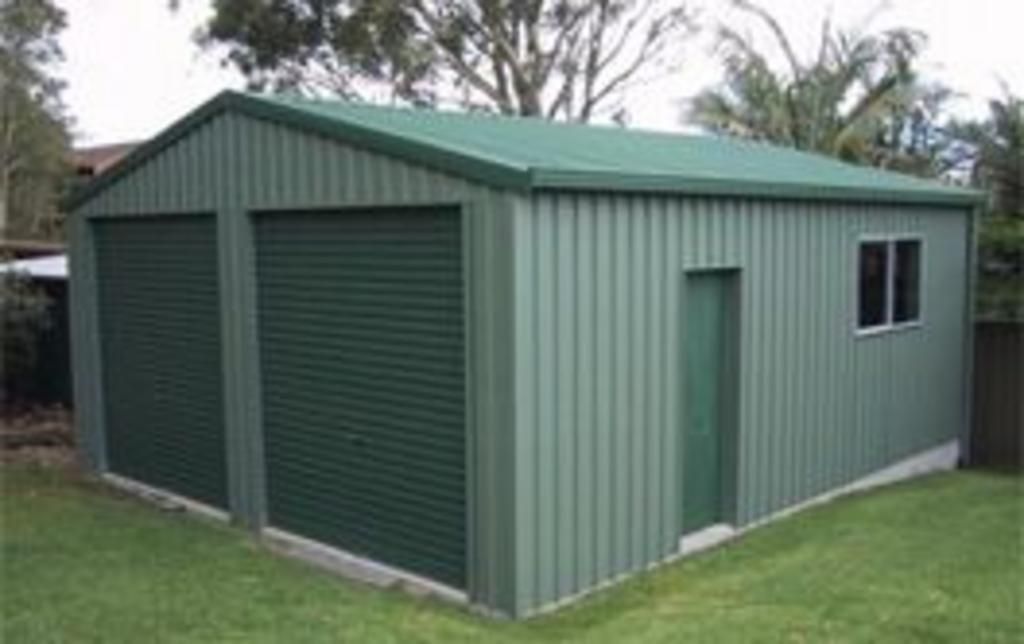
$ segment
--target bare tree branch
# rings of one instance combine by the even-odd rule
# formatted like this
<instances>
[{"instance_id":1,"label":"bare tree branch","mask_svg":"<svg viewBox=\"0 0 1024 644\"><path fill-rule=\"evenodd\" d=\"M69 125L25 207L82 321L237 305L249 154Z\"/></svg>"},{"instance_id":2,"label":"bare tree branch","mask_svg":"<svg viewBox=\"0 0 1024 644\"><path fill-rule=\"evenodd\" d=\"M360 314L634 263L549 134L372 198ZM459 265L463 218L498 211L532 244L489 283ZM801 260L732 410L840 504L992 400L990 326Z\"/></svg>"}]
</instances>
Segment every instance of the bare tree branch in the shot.
<instances>
[{"instance_id":1,"label":"bare tree branch","mask_svg":"<svg viewBox=\"0 0 1024 644\"><path fill-rule=\"evenodd\" d=\"M413 9L427 27L431 35L435 38L439 45L439 49L445 54L448 61L465 80L475 88L492 100L504 112L512 113L511 106L504 102L503 98L496 88L470 66L454 51L444 44L441 25L435 14L428 11L421 0L417 0L411 4Z\"/></svg>"},{"instance_id":2,"label":"bare tree branch","mask_svg":"<svg viewBox=\"0 0 1024 644\"><path fill-rule=\"evenodd\" d=\"M622 72L640 73L646 65L660 65L662 55L686 17L678 4L687 0L276 0L270 10L265 0L217 0L215 11L200 40L206 47L226 46L226 60L239 68L255 85L270 83L357 95L366 84L389 87L397 98L409 100L446 93L451 98L456 92L464 103L489 107L501 112L587 120L597 105L625 86Z\"/></svg>"},{"instance_id":3,"label":"bare tree branch","mask_svg":"<svg viewBox=\"0 0 1024 644\"><path fill-rule=\"evenodd\" d=\"M675 33L680 27L688 24L689 16L680 8L657 17L648 26L642 42L633 58L619 71L598 87L597 82L600 77L612 63L620 58L622 46L635 26L642 23L645 13L653 4L647 3L635 18L635 22L628 22L623 31L623 36L603 59L599 58L594 68L587 70L593 74L592 82L580 112L580 120L588 120L592 115L595 107L620 89L643 68L652 64L665 50L667 43L667 36Z\"/></svg>"}]
</instances>

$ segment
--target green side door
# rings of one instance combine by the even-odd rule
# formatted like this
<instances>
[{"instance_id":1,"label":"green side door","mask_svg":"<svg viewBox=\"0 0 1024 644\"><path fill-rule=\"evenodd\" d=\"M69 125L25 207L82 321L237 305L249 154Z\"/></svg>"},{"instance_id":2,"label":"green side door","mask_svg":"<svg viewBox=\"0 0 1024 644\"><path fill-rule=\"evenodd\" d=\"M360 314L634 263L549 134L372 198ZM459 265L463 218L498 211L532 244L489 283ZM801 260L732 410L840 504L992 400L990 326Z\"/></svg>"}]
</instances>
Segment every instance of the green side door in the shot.
<instances>
[{"instance_id":1,"label":"green side door","mask_svg":"<svg viewBox=\"0 0 1024 644\"><path fill-rule=\"evenodd\" d=\"M685 309L685 388L684 397L685 425L683 441L683 532L688 533L719 522L723 519L723 501L724 441L727 417L723 405L727 380L727 343L730 330L733 326L729 318L729 272L700 272L691 274L686 278Z\"/></svg>"},{"instance_id":2,"label":"green side door","mask_svg":"<svg viewBox=\"0 0 1024 644\"><path fill-rule=\"evenodd\" d=\"M463 295L460 216L456 209L377 209L361 211L264 214L256 216L258 298L269 525L463 589L466 583L466 472Z\"/></svg>"},{"instance_id":3,"label":"green side door","mask_svg":"<svg viewBox=\"0 0 1024 644\"><path fill-rule=\"evenodd\" d=\"M227 487L223 409L216 225L213 216L191 215L99 220L93 222L97 266L102 368L108 464L111 472L220 508L227 508Z\"/></svg>"}]
</instances>

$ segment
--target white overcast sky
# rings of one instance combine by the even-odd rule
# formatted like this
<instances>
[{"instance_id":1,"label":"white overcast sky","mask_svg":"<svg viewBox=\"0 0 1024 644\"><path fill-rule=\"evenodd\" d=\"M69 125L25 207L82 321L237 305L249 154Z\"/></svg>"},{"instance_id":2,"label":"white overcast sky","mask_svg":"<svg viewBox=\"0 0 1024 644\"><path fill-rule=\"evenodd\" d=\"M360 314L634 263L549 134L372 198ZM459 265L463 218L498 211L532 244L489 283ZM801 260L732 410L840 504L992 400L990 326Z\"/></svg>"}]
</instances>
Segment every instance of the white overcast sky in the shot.
<instances>
[{"instance_id":1,"label":"white overcast sky","mask_svg":"<svg viewBox=\"0 0 1024 644\"><path fill-rule=\"evenodd\" d=\"M68 12L69 26L62 38L66 59L58 73L69 83L65 97L75 122L76 142L84 145L148 138L223 88L241 88L243 81L234 71L222 68L215 54L199 52L191 36L211 10L209 0L183 0L180 12L169 13L166 0L56 0ZM929 78L939 79L965 95L953 107L959 114L983 116L987 99L999 94L1000 78L1019 94L1024 94L1024 45L1020 31L1024 21L1024 0L889 0L887 8L870 24L879 29L897 25L919 29L929 36L929 46L924 59L924 70ZM711 55L707 34L686 46L680 73L633 90L627 102L633 126L663 129L680 129L680 103L721 76ZM822 18L831 12L834 24L844 25L859 21L880 5L878 0L761 0L781 21L802 47L813 48ZM729 18L726 0L690 0L690 4L701 8L706 23Z\"/></svg>"}]
</instances>

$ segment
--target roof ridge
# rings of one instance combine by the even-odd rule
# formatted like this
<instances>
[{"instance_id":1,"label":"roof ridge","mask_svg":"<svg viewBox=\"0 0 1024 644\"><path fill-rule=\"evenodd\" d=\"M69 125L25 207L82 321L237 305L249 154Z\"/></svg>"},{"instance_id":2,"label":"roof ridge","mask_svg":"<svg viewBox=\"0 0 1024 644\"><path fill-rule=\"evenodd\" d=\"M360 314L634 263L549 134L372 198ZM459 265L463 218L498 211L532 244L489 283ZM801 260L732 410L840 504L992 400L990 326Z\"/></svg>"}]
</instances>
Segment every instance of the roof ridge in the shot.
<instances>
[{"instance_id":1,"label":"roof ridge","mask_svg":"<svg viewBox=\"0 0 1024 644\"><path fill-rule=\"evenodd\" d=\"M391 105L364 100L323 97L307 97L285 94L270 95L253 92L240 92L246 96L262 100L279 101L286 104L293 103L301 103L352 107L360 109L387 111L409 114L436 115L446 118L491 120L530 124L535 124L541 127L595 129L607 132L620 132L624 134L649 134L659 136L671 136L701 138L701 134L682 132L676 132L645 127L620 126L606 123L586 123L549 119L542 116L498 113L484 110L460 110L456 108L412 105Z\"/></svg>"}]
</instances>

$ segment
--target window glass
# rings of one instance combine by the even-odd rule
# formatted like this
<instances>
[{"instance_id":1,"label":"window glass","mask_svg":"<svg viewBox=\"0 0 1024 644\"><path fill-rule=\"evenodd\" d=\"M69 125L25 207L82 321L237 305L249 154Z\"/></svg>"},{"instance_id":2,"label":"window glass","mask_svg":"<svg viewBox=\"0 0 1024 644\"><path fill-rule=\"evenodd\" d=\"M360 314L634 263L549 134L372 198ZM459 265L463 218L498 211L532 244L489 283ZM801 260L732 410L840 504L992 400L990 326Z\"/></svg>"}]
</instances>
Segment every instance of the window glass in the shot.
<instances>
[{"instance_id":1,"label":"window glass","mask_svg":"<svg viewBox=\"0 0 1024 644\"><path fill-rule=\"evenodd\" d=\"M895 242L895 249L893 317L893 323L899 324L918 320L920 316L920 270L921 242L917 240L900 240Z\"/></svg>"},{"instance_id":2,"label":"window glass","mask_svg":"<svg viewBox=\"0 0 1024 644\"><path fill-rule=\"evenodd\" d=\"M867 328L885 325L887 321L888 246L887 242L865 242L860 245L859 262L859 308L858 327Z\"/></svg>"}]
</instances>

